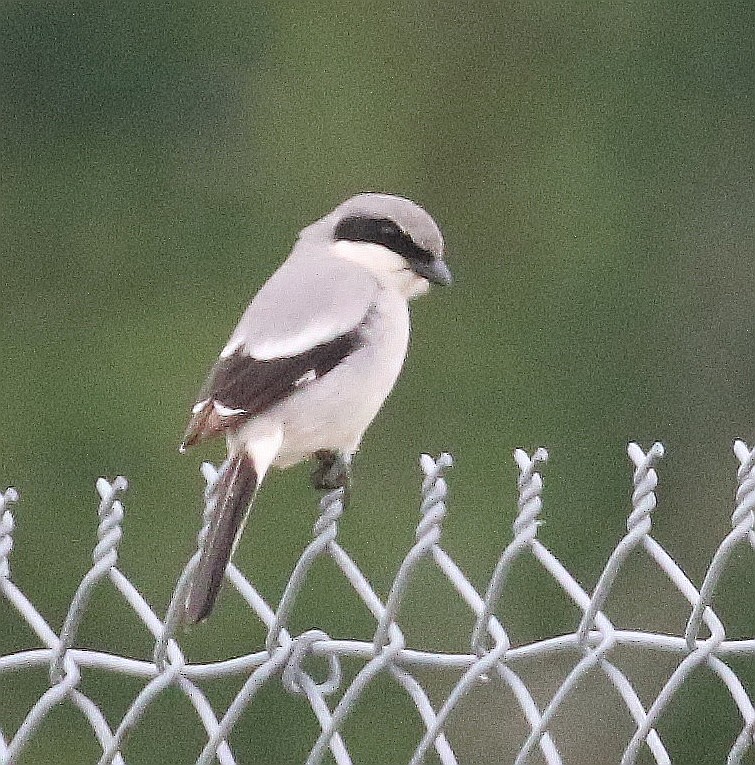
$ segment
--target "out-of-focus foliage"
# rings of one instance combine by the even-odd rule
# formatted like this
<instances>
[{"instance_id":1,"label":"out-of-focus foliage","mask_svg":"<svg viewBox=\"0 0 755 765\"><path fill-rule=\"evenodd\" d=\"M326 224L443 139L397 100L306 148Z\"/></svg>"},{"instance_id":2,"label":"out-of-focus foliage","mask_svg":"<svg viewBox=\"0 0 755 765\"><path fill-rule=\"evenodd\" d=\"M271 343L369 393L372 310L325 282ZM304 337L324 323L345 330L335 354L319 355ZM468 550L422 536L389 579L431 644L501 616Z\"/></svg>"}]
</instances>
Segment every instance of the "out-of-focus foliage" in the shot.
<instances>
[{"instance_id":1,"label":"out-of-focus foliage","mask_svg":"<svg viewBox=\"0 0 755 765\"><path fill-rule=\"evenodd\" d=\"M448 449L457 457L446 543L475 582L487 580L514 513L512 448L546 445L551 452L546 491L551 512L543 536L589 586L623 527L629 472L623 452L626 440L663 440L670 452L663 468L657 529L698 576L727 526L734 485L730 441L753 436L755 285L753 207L755 5L742 2L508 2L300 3L4 0L0 12L0 483L22 491L12 573L55 625L59 625L95 542L94 477L124 473L131 482L122 565L159 609L164 607L199 526L199 459L221 457L217 447L181 459L176 449L194 393L250 296L286 254L299 228L359 189L402 193L424 204L443 226L457 283L416 303L412 352L399 385L364 442L357 464L355 499L341 532L380 589L413 537L418 452ZM274 601L308 536L316 511L304 467L266 485L237 558ZM298 762L316 725L283 694L271 696L233 740L242 761ZM257 631L228 597L211 620L186 637L187 650L205 658L246 650ZM201 744L197 721L174 722L165 703L161 740L135 736L128 762L186 762ZM364 709L363 761L393 762L417 735L415 722ZM104 598L81 633L90 644L148 655L146 636ZM510 618L522 635L548 633L572 612L523 580ZM721 601L741 635L753 635L751 559L742 561ZM341 615L342 605L312 597L301 611L302 629L330 619L332 634L370 633L362 612ZM55 719L26 762L81 762L80 739L53 742L68 721ZM417 597L434 634L455 633L455 611L434 612L438 596L431 581ZM17 693L0 693L0 716L14 729L34 693L15 678ZM719 762L722 750L678 735L677 761ZM678 707L678 728L695 731L710 714L704 697ZM30 642L0 603L0 653ZM105 710L113 723L134 689L124 687ZM627 619L659 620L654 612L622 615Z\"/></svg>"}]
</instances>

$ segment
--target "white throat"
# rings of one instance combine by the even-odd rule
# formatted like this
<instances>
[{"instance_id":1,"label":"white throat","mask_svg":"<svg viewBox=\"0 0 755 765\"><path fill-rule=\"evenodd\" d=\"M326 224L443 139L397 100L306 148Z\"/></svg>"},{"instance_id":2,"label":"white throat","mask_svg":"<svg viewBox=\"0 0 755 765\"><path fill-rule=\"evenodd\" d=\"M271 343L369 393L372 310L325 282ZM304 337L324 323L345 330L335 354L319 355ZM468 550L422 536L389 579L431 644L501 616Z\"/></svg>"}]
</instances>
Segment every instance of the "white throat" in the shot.
<instances>
[{"instance_id":1,"label":"white throat","mask_svg":"<svg viewBox=\"0 0 755 765\"><path fill-rule=\"evenodd\" d=\"M407 299L411 299L427 292L430 286L428 280L418 275L409 268L406 259L384 246L367 242L357 242L342 240L331 245L333 254L338 257L360 265L371 273L385 289L397 291Z\"/></svg>"}]
</instances>

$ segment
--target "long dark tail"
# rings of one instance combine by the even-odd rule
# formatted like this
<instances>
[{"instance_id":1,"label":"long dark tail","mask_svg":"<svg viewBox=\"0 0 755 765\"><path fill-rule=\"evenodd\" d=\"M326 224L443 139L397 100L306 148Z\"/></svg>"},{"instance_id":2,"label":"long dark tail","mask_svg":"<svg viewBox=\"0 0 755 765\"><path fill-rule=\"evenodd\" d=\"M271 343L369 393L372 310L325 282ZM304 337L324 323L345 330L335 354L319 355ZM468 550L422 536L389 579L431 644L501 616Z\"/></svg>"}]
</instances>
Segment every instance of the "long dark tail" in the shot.
<instances>
[{"instance_id":1,"label":"long dark tail","mask_svg":"<svg viewBox=\"0 0 755 765\"><path fill-rule=\"evenodd\" d=\"M258 485L258 476L251 458L244 452L228 458L211 498L214 506L206 539L196 568L193 575L186 601L184 619L186 623L196 623L210 615L221 586L226 568L238 539Z\"/></svg>"}]
</instances>

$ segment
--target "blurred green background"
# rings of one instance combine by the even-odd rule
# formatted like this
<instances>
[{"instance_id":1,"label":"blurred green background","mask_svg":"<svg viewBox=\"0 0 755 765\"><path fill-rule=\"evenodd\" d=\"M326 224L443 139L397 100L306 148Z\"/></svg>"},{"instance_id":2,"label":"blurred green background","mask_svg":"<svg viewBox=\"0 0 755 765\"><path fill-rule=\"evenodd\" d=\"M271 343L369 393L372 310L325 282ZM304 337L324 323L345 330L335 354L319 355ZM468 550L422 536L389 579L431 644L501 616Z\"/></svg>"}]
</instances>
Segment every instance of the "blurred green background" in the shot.
<instances>
[{"instance_id":1,"label":"blurred green background","mask_svg":"<svg viewBox=\"0 0 755 765\"><path fill-rule=\"evenodd\" d=\"M456 457L444 544L481 591L508 539L517 504L512 448L549 448L542 539L589 588L623 530L630 500L626 441L665 442L655 532L697 583L728 526L735 487L734 437L751 438L755 371L754 308L755 5L751 2L373 2L95 2L5 0L0 7L0 429L0 485L20 489L12 577L58 630L96 541L96 476L126 475L130 483L120 566L161 614L194 543L200 519L200 460L222 457L213 445L181 458L176 450L196 391L250 297L287 253L299 229L360 189L401 193L425 205L442 226L457 283L415 303L413 347L401 381L365 440L356 464L355 497L341 528L343 542L383 595L411 542L417 519L418 453L450 450ZM275 604L316 519L316 499L303 466L267 482L236 560ZM700 672L658 726L676 763L721 763L742 724L732 704L712 675ZM302 763L319 729L305 702L270 687L253 704L230 739L240 762ZM345 730L355 764L406 762L423 729L402 693L385 678L372 687ZM527 730L510 694L495 686L476 690L448 724L461 763L509 762ZM600 682L571 702L555 728L568 762L615 762L633 728ZM465 651L472 620L429 565L414 583L402 622L411 646ZM499 610L516 643L573 630L578 615L533 564L522 563ZM185 698L173 691L151 709L125 749L130 764L192 762L203 744L202 730ZM622 627L681 633L687 616L679 597L638 555L621 578L607 613ZM291 628L323 627L334 637L370 638L374 625L324 563L303 594ZM181 640L190 661L207 661L260 649L265 634L236 597L226 592L212 618ZM146 632L106 584L97 594L82 626L79 644L145 658L152 654ZM59 708L42 727L19 764L96 762L99 750L76 712ZM736 555L716 603L733 639L754 635L752 554ZM10 736L47 685L43 671L0 676L0 728ZM115 726L141 683L85 671L83 685ZM673 657L626 656L622 663L648 703L674 667ZM6 603L0 603L0 654L39 645ZM532 667L528 676L542 704L570 665ZM222 710L244 678L206 684ZM437 704L455 677L425 676ZM755 684L751 660L736 668L748 689Z\"/></svg>"}]
</instances>

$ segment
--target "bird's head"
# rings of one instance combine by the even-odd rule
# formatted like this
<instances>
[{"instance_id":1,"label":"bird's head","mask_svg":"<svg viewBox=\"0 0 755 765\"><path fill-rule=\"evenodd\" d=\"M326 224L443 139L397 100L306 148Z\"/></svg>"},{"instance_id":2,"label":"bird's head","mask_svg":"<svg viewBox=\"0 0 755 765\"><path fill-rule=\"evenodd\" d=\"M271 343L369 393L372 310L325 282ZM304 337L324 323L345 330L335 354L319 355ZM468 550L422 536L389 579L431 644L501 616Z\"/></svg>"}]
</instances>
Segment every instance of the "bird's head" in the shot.
<instances>
[{"instance_id":1,"label":"bird's head","mask_svg":"<svg viewBox=\"0 0 755 765\"><path fill-rule=\"evenodd\" d=\"M397 288L408 298L427 292L430 282L449 286L453 277L443 258L444 246L442 234L432 217L421 207L408 199L392 195L373 193L361 193L345 201L327 216L309 228L327 238L333 255L355 262L374 274L385 286Z\"/></svg>"}]
</instances>

